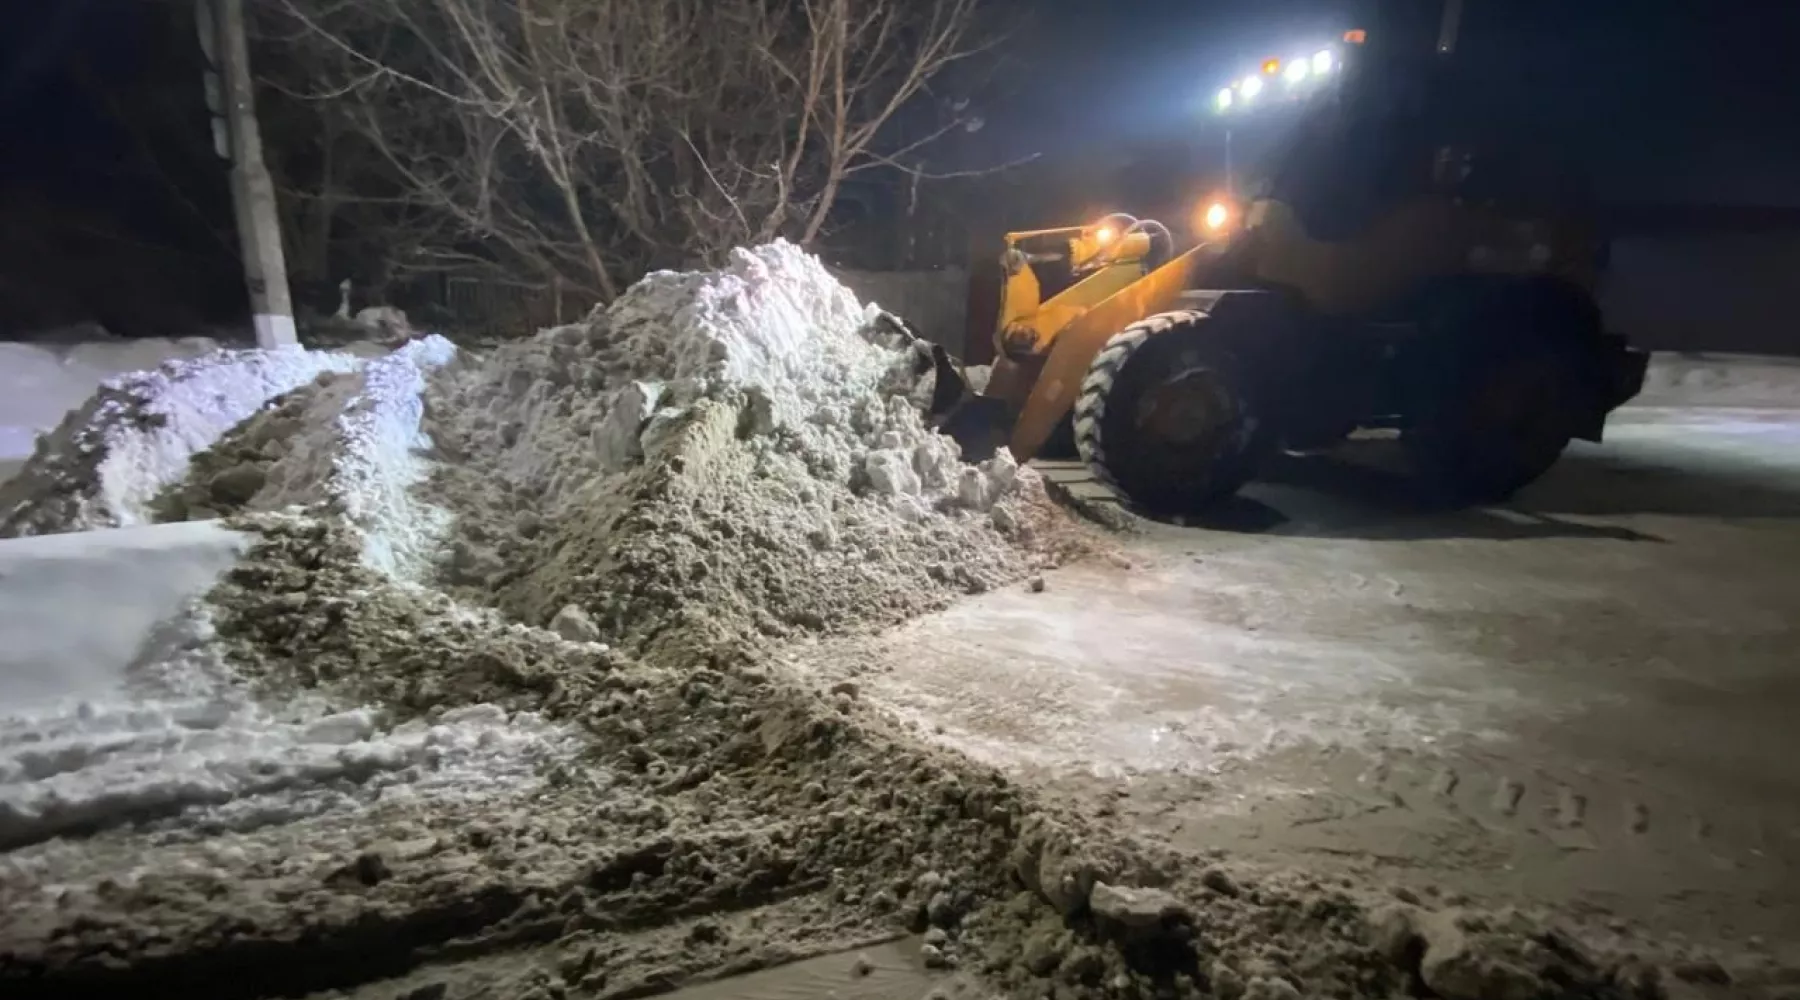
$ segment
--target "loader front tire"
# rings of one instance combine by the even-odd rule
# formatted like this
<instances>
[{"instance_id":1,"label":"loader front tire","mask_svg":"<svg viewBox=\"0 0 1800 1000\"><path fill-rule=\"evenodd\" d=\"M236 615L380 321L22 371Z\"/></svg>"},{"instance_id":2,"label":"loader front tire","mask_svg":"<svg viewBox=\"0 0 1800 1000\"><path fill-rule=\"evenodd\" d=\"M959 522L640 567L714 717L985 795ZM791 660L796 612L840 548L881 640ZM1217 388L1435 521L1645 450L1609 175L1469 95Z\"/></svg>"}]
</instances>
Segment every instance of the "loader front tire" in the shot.
<instances>
[{"instance_id":1,"label":"loader front tire","mask_svg":"<svg viewBox=\"0 0 1800 1000\"><path fill-rule=\"evenodd\" d=\"M1094 476L1127 503L1155 517L1196 513L1240 488L1254 473L1272 444L1260 406L1258 381L1243 352L1234 350L1228 338L1209 328L1207 313L1189 311L1158 314L1130 326L1110 340L1090 364L1072 411L1077 452Z\"/></svg>"}]
</instances>

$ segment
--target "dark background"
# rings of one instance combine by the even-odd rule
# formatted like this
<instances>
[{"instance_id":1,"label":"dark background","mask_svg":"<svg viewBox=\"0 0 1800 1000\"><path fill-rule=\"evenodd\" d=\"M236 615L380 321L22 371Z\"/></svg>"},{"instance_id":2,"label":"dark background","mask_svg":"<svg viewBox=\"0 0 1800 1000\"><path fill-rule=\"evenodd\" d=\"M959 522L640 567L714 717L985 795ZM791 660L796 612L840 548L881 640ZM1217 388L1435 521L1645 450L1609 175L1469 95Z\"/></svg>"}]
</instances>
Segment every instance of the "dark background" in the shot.
<instances>
[{"instance_id":1,"label":"dark background","mask_svg":"<svg viewBox=\"0 0 1800 1000\"><path fill-rule=\"evenodd\" d=\"M236 319L244 308L223 168L210 149L192 17L185 4L155 0L3 0L0 11L0 336L91 318L126 336L183 333ZM1459 54L1495 80L1495 96L1587 165L1607 202L1667 205L1798 207L1800 196L1800 3L1746 0L1468 0ZM999 7L1010 30L1005 75L972 153L1001 163L1036 153L1034 165L994 180L1000 216L970 226L1067 222L1060 213L1129 207L1156 178L1177 188L1212 165L1194 162L1219 126L1208 105L1218 86L1269 56L1301 53L1355 25L1396 32L1406 25L1379 25L1359 0L1040 0ZM1436 5L1421 4L1411 27L1429 32Z\"/></svg>"},{"instance_id":2,"label":"dark background","mask_svg":"<svg viewBox=\"0 0 1800 1000\"><path fill-rule=\"evenodd\" d=\"M1458 57L1495 84L1496 98L1540 120L1545 132L1567 143L1598 175L1606 193L1617 199L1800 205L1800 7L1800 3L1769 0L1466 0ZM1220 85L1256 66L1263 57L1304 53L1313 39L1330 41L1348 27L1371 25L1371 4L1345 0L1123 0L1111 4L1048 0L1023 5L1047 25L1033 44L1044 67L1034 98L1009 125L1021 146L1107 141L1140 141L1155 135L1216 127L1207 103ZM1413 10L1407 29L1435 33L1435 2L1392 5Z\"/></svg>"}]
</instances>

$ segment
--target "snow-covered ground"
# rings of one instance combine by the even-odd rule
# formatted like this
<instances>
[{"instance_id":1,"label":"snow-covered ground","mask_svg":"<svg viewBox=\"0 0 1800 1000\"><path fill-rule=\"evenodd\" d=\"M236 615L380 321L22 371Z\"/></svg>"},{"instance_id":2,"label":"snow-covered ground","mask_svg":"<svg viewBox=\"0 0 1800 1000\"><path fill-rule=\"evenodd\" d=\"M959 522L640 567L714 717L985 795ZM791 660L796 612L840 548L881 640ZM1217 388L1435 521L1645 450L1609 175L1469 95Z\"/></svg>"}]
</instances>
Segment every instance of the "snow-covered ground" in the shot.
<instances>
[{"instance_id":1,"label":"snow-covered ground","mask_svg":"<svg viewBox=\"0 0 1800 1000\"><path fill-rule=\"evenodd\" d=\"M865 726L868 702L895 708L980 758L1069 784L1083 812L1100 802L1191 848L1148 816L1225 827L1243 816L1205 796L1237 766L1288 765L1311 754L1408 763L1472 729L1503 742L1513 719L1554 717L1560 694L1606 709L1605 691L1488 678L1501 656L1468 643L1512 635L1479 615L1548 616L1562 603L1618 618L1619 608L1593 598L1630 559L1586 559L1576 582L1553 588L1557 557L1519 541L1569 529L1576 519L1478 521L1494 538L1420 540L1414 521L1313 515L1285 493L1251 492L1287 515L1288 535L1151 534L1127 568L1093 561L1014 592L1003 589L1072 552L1102 552L1045 501L1040 476L999 460L968 468L920 423L912 349L866 341L861 306L791 245L739 252L721 272L648 278L605 315L468 360L429 336L377 360L223 355L110 387L93 423L58 431L59 463L33 462L16 541L0 542L1 923L59 975L111 975L144 954L209 954L211 928L267 943L254 993L349 986L413 963L394 931L444 912L475 913L454 932L471 957L518 943L508 914L558 900L548 924L591 987L635 993L684 947L763 941L769 930L681 929L681 945L610 956L591 948L594 929L712 916L709 892L741 908L748 893L824 894L805 905L836 926L857 905L893 924L893 886L931 885L915 898L948 948L951 908L1015 892L989 843L1034 826L982 790L993 772ZM853 665L897 651L898 666L815 695L749 658L780 640L882 625L950 605L863 648ZM1256 971L1240 943L1266 940L1255 893L1237 930L1213 920L1207 954ZM186 516L255 512L252 541L207 522L81 530L164 518L173 485ZM1320 786L1331 804L1345 788L1300 769L1259 771L1230 794ZM1076 879L1005 840L1055 907ZM328 936L375 966L330 968L288 942ZM1680 598L1642 594L1676 643ZM484 995L478 979L415 983L438 997ZM1662 526L1615 525L1600 516L1590 548ZM760 846L740 859L721 844L782 845L768 883ZM49 427L62 413L20 414L14 426ZM1629 577L1650 580L1657 564L1634 554ZM1677 441L1705 420L1661 421ZM1323 960L1321 985L1352 966ZM1739 594L1738 614L1768 610ZM731 954L697 970L747 964Z\"/></svg>"},{"instance_id":2,"label":"snow-covered ground","mask_svg":"<svg viewBox=\"0 0 1800 1000\"><path fill-rule=\"evenodd\" d=\"M1800 670L1800 410L1636 407L1621 411L1605 445L1578 445L1550 475L1501 508L1444 513L1420 506L1381 468L1304 459L1281 464L1211 529L1144 524L1119 563L1084 563L1048 574L1041 593L1022 587L980 596L870 641L826 648L800 661L829 682L848 680L943 741L1024 776L1039 778L1175 844L1278 863L1333 867L1409 887L1523 904L1555 903L1696 935L1759 936L1789 944L1800 919L1800 732L1791 723Z\"/></svg>"},{"instance_id":3,"label":"snow-covered ground","mask_svg":"<svg viewBox=\"0 0 1800 1000\"><path fill-rule=\"evenodd\" d=\"M45 704L116 693L131 664L145 652L156 626L174 619L188 602L212 587L243 551L244 537L206 521L8 540L0 544L0 703L9 711L38 708Z\"/></svg>"},{"instance_id":4,"label":"snow-covered ground","mask_svg":"<svg viewBox=\"0 0 1800 1000\"><path fill-rule=\"evenodd\" d=\"M186 604L212 588L243 554L246 538L206 521L50 535L0 542L0 850L32 844L63 833L92 832L122 824L174 820L204 829L248 829L398 795L421 799L479 795L530 780L544 762L572 753L576 742L530 715L482 705L449 710L433 720L390 726L378 710L316 698L283 697L277 706L266 704L224 664L211 642L211 622Z\"/></svg>"},{"instance_id":5,"label":"snow-covered ground","mask_svg":"<svg viewBox=\"0 0 1800 1000\"><path fill-rule=\"evenodd\" d=\"M482 704L450 709L432 719L391 726L379 710L322 697L261 698L223 662L207 612L192 603L216 586L242 556L248 540L209 521L145 525L150 498L186 473L188 459L277 395L329 372L347 376L359 392L327 409L320 426L307 428L300 471L277 485L271 507L332 500L367 530L385 568L394 569L394 537L418 537L427 520L406 504L405 490L416 478L422 368L444 363L454 349L437 337L368 362L344 354L292 351L215 354L215 343L195 340L60 346L7 345L9 443L60 424L68 407L83 405L103 380L126 375L135 395L96 411L98 466L73 461L66 471L94 479L94 496L76 522L127 526L0 541L0 849L29 845L65 833L163 821L214 829L241 829L282 822L381 797L452 797L518 786L548 760L572 753L576 741L532 716Z\"/></svg>"},{"instance_id":6,"label":"snow-covered ground","mask_svg":"<svg viewBox=\"0 0 1800 1000\"><path fill-rule=\"evenodd\" d=\"M465 712L439 725L386 732L372 711L325 704L291 705L279 715L262 710L218 662L198 653L208 623L182 614L184 604L212 587L241 554L242 538L205 522L0 541L0 844L28 841L65 829L189 809L264 818L419 780L429 759L439 785L455 784L457 747L484 747L464 762L489 774L527 767L557 741L531 718L512 728L499 710ZM1193 683L1192 660L1211 679L1202 724L1155 722L1171 709L1160 693L1133 710L1141 693L1083 671L1034 671L1032 705L1078 704L1101 714L1077 725L1051 709L990 732L974 718L955 728L965 749L998 759L1081 760L1098 772L1127 773L1183 745L1184 768L1218 769L1249 748L1270 752L1321 740L1351 747L1379 732L1384 751L1421 749L1451 732L1481 733L1489 710L1516 696L1490 684L1481 703L1438 697L1398 708L1355 698L1370 677L1405 674L1390 653L1360 655L1368 670L1321 672L1309 664L1349 656L1341 643L1255 632L1194 632L1182 615L1129 603L1149 599L1127 578L1116 586L1069 578L1069 588L1110 592L1127 605L1092 604L1087 611L1140 621L1122 646L1109 631L1075 626L1078 616L1038 621L1041 600L1009 612L1005 598L970 605L956 614L955 635L1034 636L1043 656L1083 649L1103 635L1106 656L1127 655L1144 667L1161 662L1160 643L1183 646L1155 686ZM339 395L355 405L326 404L336 417L307 432L328 437L295 449L300 465L331 465L289 472L288 479L326 487L366 531L371 564L412 577L442 515L413 502L422 372L448 361L448 344L429 339L374 363ZM1646 434L1695 437L1716 450L1752 440L1786 440L1789 424L1661 407L1701 398L1738 402L1800 401L1800 365L1779 360L1687 355L1659 359L1645 392L1651 406L1628 411L1616 436L1629 448ZM54 425L106 377L214 349L211 341L191 340L46 346L6 344L0 402L14 455L21 437ZM237 418L210 404L174 419L120 453L112 491L135 506L177 473L186 455ZM910 713L986 712L966 677L936 694L919 687ZM274 790L323 787L352 770L364 776L360 788L271 805ZM233 394L200 379L164 396L217 401ZM313 373L345 365L283 364L276 390ZM248 412L272 390L266 379L230 413ZM324 499L276 489L268 507ZM1235 590L1229 580L1212 580L1201 589L1219 599ZM910 640L933 648L928 627ZM761 347L732 355L755 362ZM909 683L929 684L929 675L912 672ZM1023 651L1011 663L1037 662Z\"/></svg>"}]
</instances>

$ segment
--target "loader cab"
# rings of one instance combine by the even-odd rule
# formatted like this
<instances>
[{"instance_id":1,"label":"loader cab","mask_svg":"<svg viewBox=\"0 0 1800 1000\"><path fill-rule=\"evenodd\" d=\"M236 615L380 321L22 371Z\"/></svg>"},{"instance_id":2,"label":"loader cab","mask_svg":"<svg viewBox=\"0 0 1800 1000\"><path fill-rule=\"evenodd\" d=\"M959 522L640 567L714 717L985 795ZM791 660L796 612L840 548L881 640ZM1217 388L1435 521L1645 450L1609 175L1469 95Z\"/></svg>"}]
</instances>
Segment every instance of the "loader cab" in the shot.
<instances>
[{"instance_id":1,"label":"loader cab","mask_svg":"<svg viewBox=\"0 0 1800 1000\"><path fill-rule=\"evenodd\" d=\"M1286 143L1275 152L1257 183L1244 247L1252 282L1294 291L1315 310L1332 315L1374 315L1397 305L1429 280L1465 274L1552 274L1591 290L1604 251L1579 172L1529 137L1529 129L1490 114L1478 83L1462 76L1454 60L1387 52L1349 67L1337 92L1307 108Z\"/></svg>"},{"instance_id":2,"label":"loader cab","mask_svg":"<svg viewBox=\"0 0 1800 1000\"><path fill-rule=\"evenodd\" d=\"M1355 239L1384 214L1407 200L1423 196L1441 188L1433 172L1439 122L1454 98L1444 93L1443 66L1378 54L1358 59L1346 66L1341 84L1326 98L1313 103L1295 124L1289 141L1276 151L1263 176L1256 195L1286 205L1307 234L1326 243Z\"/></svg>"}]
</instances>

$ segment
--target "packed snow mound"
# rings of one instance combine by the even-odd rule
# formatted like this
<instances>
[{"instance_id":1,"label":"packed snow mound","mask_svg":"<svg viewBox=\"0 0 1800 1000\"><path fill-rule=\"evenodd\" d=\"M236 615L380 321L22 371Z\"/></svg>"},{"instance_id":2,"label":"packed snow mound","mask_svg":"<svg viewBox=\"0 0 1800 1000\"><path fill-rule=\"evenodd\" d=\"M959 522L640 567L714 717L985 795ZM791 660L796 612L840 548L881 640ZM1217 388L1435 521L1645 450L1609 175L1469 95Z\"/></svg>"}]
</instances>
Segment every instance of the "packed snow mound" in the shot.
<instances>
[{"instance_id":1,"label":"packed snow mound","mask_svg":"<svg viewBox=\"0 0 1800 1000\"><path fill-rule=\"evenodd\" d=\"M871 392L894 363L893 354L859 335L874 323L879 310L864 306L813 257L791 244L779 242L750 250L736 249L722 269L711 271L653 273L632 287L606 314L611 338L632 364L626 373L630 378L697 383L700 389L713 379L737 387L758 387L771 399L779 416L791 418L844 398L859 398Z\"/></svg>"},{"instance_id":2,"label":"packed snow mound","mask_svg":"<svg viewBox=\"0 0 1800 1000\"><path fill-rule=\"evenodd\" d=\"M153 506L159 520L184 520L321 505L349 521L365 540L368 561L390 575L410 579L420 576L436 557L447 514L417 499L412 488L426 476L429 442L422 430L423 394L429 374L456 357L456 347L441 336L429 334L347 372L330 374L283 396L224 435L211 448L193 457L186 477L159 496Z\"/></svg>"},{"instance_id":3,"label":"packed snow mound","mask_svg":"<svg viewBox=\"0 0 1800 1000\"><path fill-rule=\"evenodd\" d=\"M96 394L62 421L55 430L39 439L34 454L14 478L0 485L0 538L149 523L153 519L149 506L158 493L187 475L189 459L278 396L328 373L354 371L362 362L351 355L285 350L222 350L190 359L173 359L152 370L126 374L107 380Z\"/></svg>"},{"instance_id":4,"label":"packed snow mound","mask_svg":"<svg viewBox=\"0 0 1800 1000\"><path fill-rule=\"evenodd\" d=\"M679 622L725 634L776 635L890 622L1023 574L1052 554L1056 519L1037 479L1004 456L976 465L963 464L953 441L928 428L914 399L927 359L913 344L901 343L814 258L785 241L735 253L719 271L651 274L605 311L448 370L429 395L427 430L440 458L428 492L433 503L454 514L441 578L460 594L540 625L571 604L591 614L610 640L654 638Z\"/></svg>"},{"instance_id":5,"label":"packed snow mound","mask_svg":"<svg viewBox=\"0 0 1800 1000\"><path fill-rule=\"evenodd\" d=\"M1027 787L909 735L843 684L826 694L786 673L773 639L880 625L1025 576L1083 546L1031 473L1003 459L970 466L920 415L921 359L799 249L780 243L736 253L721 271L652 275L604 312L482 356L420 341L387 362L300 373L188 452L150 512L159 517L229 515L253 540L193 620L137 668L144 696L129 705L96 704L0 734L0 835L21 843L0 879L0 978L43 994L173 994L226 975L238 996L348 990L437 997L649 995L721 972L923 930L926 964L981 972L990 987L1015 996L1395 996L1424 981L1444 997L1498 994L1427 971L1482 957L1433 943L1424 925L1395 920L1387 955L1374 916L1346 893L1310 881L1240 883L1046 805ZM1508 995L1621 996L1611 970L1564 957L1540 947ZM208 826L155 818L158 803ZM78 846L52 834L98 831Z\"/></svg>"}]
</instances>

